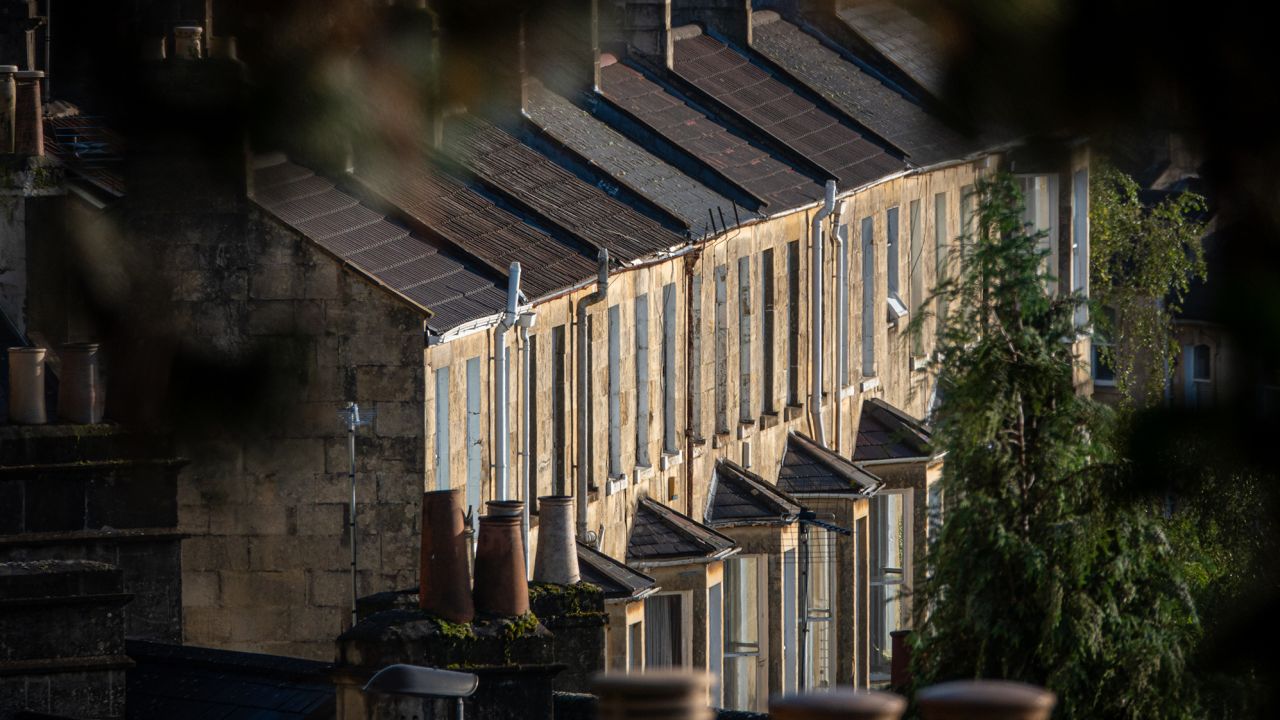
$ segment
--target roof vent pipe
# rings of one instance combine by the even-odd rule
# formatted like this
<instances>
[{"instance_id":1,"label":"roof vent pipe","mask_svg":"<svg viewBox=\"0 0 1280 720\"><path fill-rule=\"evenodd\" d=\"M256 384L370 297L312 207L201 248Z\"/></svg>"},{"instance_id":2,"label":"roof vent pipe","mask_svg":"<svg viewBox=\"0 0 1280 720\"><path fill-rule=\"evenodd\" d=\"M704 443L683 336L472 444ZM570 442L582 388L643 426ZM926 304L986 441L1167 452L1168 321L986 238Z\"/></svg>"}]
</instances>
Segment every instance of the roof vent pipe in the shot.
<instances>
[{"instance_id":1,"label":"roof vent pipe","mask_svg":"<svg viewBox=\"0 0 1280 720\"><path fill-rule=\"evenodd\" d=\"M592 436L588 421L588 404L591 400L588 389L589 382L590 360L588 348L587 313L590 306L607 298L608 282L608 250L601 247L598 257L598 274L596 291L580 300L577 307L577 326L578 331L577 354L578 461L577 472L577 534L579 539L589 543L587 524L587 501L588 479L591 472L589 446Z\"/></svg>"},{"instance_id":2,"label":"roof vent pipe","mask_svg":"<svg viewBox=\"0 0 1280 720\"><path fill-rule=\"evenodd\" d=\"M827 446L822 416L822 395L824 384L824 357L825 349L823 339L825 298L824 293L824 243L822 235L822 224L835 208L836 184L835 180L828 180L825 189L824 203L812 219L810 236L812 253L810 270L812 279L811 303L811 331L810 342L812 363L811 410L815 440L823 447Z\"/></svg>"},{"instance_id":3,"label":"roof vent pipe","mask_svg":"<svg viewBox=\"0 0 1280 720\"><path fill-rule=\"evenodd\" d=\"M520 287L521 267L519 262L512 262L509 269L507 310L501 318L497 329L494 354L495 384L495 450L496 454L495 473L496 496L497 500L507 500L509 496L509 374L507 365L508 351L506 340L507 331L516 324Z\"/></svg>"}]
</instances>

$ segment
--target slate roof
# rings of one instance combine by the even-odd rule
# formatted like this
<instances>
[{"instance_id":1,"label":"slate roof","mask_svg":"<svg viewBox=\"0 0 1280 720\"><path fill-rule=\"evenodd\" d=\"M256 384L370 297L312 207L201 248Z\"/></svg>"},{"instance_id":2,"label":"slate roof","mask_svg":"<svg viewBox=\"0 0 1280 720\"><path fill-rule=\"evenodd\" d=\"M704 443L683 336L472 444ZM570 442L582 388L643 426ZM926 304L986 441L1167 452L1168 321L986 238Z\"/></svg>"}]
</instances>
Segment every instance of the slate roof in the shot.
<instances>
[{"instance_id":1,"label":"slate roof","mask_svg":"<svg viewBox=\"0 0 1280 720\"><path fill-rule=\"evenodd\" d=\"M974 145L921 107L821 42L818 38L780 17L773 10L753 13L752 48L796 78L856 121L907 153L913 163L920 166L963 157L976 149Z\"/></svg>"},{"instance_id":2,"label":"slate roof","mask_svg":"<svg viewBox=\"0 0 1280 720\"><path fill-rule=\"evenodd\" d=\"M581 579L602 587L606 600L626 599L635 598L657 589L656 580L582 543L578 543L577 548Z\"/></svg>"},{"instance_id":3,"label":"slate roof","mask_svg":"<svg viewBox=\"0 0 1280 720\"><path fill-rule=\"evenodd\" d=\"M714 527L734 525L767 524L785 525L793 522L802 508L794 499L757 475L728 460L719 460L716 465L710 492L706 517L707 525Z\"/></svg>"},{"instance_id":4,"label":"slate roof","mask_svg":"<svg viewBox=\"0 0 1280 720\"><path fill-rule=\"evenodd\" d=\"M563 97L532 80L528 84L528 117L539 129L590 165L598 168L620 185L652 202L682 222L692 237L700 238L715 234L720 228L709 220L708 210L731 221L736 215L741 221L758 217L745 208L735 207L733 201L685 174Z\"/></svg>"},{"instance_id":5,"label":"slate roof","mask_svg":"<svg viewBox=\"0 0 1280 720\"><path fill-rule=\"evenodd\" d=\"M130 720L171 720L175 718L233 720L308 720L334 717L334 687L326 675L332 667L326 663L285 657L138 641L127 641L126 653L138 664L127 673L126 717Z\"/></svg>"},{"instance_id":6,"label":"slate roof","mask_svg":"<svg viewBox=\"0 0 1280 720\"><path fill-rule=\"evenodd\" d=\"M44 120L45 127L44 144L46 153L60 160L70 171L103 190L117 197L123 196L125 191L122 166L124 147L122 138L109 128L102 117L72 114L56 117L49 117Z\"/></svg>"},{"instance_id":7,"label":"slate roof","mask_svg":"<svg viewBox=\"0 0 1280 720\"><path fill-rule=\"evenodd\" d=\"M878 398L871 398L863 402L857 433L856 444L853 459L860 462L864 461L926 458L933 454L930 444L930 434L919 421Z\"/></svg>"},{"instance_id":8,"label":"slate roof","mask_svg":"<svg viewBox=\"0 0 1280 720\"><path fill-rule=\"evenodd\" d=\"M602 57L601 90L605 98L635 118L669 142L690 154L762 201L772 213L808 204L822 197L824 191L821 185L729 130L707 115L689 105L633 68L620 62L612 62Z\"/></svg>"},{"instance_id":9,"label":"slate roof","mask_svg":"<svg viewBox=\"0 0 1280 720\"><path fill-rule=\"evenodd\" d=\"M382 199L410 219L465 253L477 259L505 277L511 262L520 261L522 266L522 290L527 297L534 298L568 287L595 274L597 261L584 255L585 249L538 227L498 205L495 201L435 167L424 157L407 162L398 162L386 172L357 171L356 177Z\"/></svg>"},{"instance_id":10,"label":"slate roof","mask_svg":"<svg viewBox=\"0 0 1280 720\"><path fill-rule=\"evenodd\" d=\"M779 472L777 486L785 492L796 495L813 494L846 494L850 496L869 496L875 493L884 483L871 473L808 438L793 432L789 434L786 451Z\"/></svg>"},{"instance_id":11,"label":"slate roof","mask_svg":"<svg viewBox=\"0 0 1280 720\"><path fill-rule=\"evenodd\" d=\"M674 42L674 72L736 113L830 173L846 190L862 185L904 168L903 162L804 98L733 49L704 33L692 34Z\"/></svg>"},{"instance_id":12,"label":"slate roof","mask_svg":"<svg viewBox=\"0 0 1280 720\"><path fill-rule=\"evenodd\" d=\"M451 119L448 125L447 148L451 155L482 179L567 231L598 247L607 247L611 257L625 263L682 244L683 239L653 220L586 183L505 131L472 115L463 115Z\"/></svg>"},{"instance_id":13,"label":"slate roof","mask_svg":"<svg viewBox=\"0 0 1280 720\"><path fill-rule=\"evenodd\" d=\"M627 562L688 559L694 560L729 554L737 546L733 540L698 522L649 498L641 498L637 504L627 548Z\"/></svg>"},{"instance_id":14,"label":"slate roof","mask_svg":"<svg viewBox=\"0 0 1280 720\"><path fill-rule=\"evenodd\" d=\"M390 220L306 168L277 156L260 159L254 170L253 201L294 230L415 305L432 313L427 325L434 331L443 331L467 321L492 314L506 308L506 285L496 283L485 270L462 256L446 251Z\"/></svg>"},{"instance_id":15,"label":"slate roof","mask_svg":"<svg viewBox=\"0 0 1280 720\"><path fill-rule=\"evenodd\" d=\"M862 0L837 11L837 16L875 50L900 71L936 98L940 98L944 80L943 62L937 47L937 37L927 23L913 15L894 0Z\"/></svg>"}]
</instances>

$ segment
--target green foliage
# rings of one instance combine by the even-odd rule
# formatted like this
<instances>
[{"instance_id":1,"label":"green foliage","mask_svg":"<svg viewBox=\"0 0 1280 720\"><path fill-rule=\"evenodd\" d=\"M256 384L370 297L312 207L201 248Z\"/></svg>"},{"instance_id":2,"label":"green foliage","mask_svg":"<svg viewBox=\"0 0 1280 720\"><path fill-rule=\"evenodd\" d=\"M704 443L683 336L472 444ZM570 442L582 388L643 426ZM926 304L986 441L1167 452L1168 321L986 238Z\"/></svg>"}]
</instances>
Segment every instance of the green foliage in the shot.
<instances>
[{"instance_id":1,"label":"green foliage","mask_svg":"<svg viewBox=\"0 0 1280 720\"><path fill-rule=\"evenodd\" d=\"M1114 417L1107 408L1077 394L1072 384L1074 311L1083 300L1070 296L1050 297L1038 237L1024 226L1018 189L1006 175L979 183L978 231L963 241L959 274L937 290L934 300L948 307L939 338L939 405L936 409L934 439L948 453L942 482L947 499L945 523L928 553L927 576L913 601L917 617L912 671L919 686L957 678L989 677L1014 679L1047 686L1059 694L1058 718L1085 720L1198 717L1194 689L1185 676L1186 657L1197 635L1198 619L1160 524L1145 507L1116 501L1108 490L1125 469L1109 445Z\"/></svg>"},{"instance_id":2,"label":"green foliage","mask_svg":"<svg viewBox=\"0 0 1280 720\"><path fill-rule=\"evenodd\" d=\"M1172 195L1150 209L1141 202L1137 183L1121 171L1102 162L1091 168L1090 195L1090 281L1095 333L1110 340L1110 345L1099 345L1102 359L1113 367L1122 402L1150 406L1161 401L1166 366L1170 368L1178 350L1172 323L1193 280L1205 277L1206 271L1202 242L1206 224L1200 217L1205 209L1204 198L1191 192Z\"/></svg>"}]
</instances>

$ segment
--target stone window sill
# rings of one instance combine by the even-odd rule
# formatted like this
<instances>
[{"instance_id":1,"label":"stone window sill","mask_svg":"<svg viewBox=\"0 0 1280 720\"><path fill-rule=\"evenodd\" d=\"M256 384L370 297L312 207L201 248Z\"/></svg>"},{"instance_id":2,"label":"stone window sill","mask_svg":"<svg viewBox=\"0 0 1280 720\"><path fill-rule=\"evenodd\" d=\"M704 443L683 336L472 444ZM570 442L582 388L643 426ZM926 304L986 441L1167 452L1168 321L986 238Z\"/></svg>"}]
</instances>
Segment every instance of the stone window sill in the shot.
<instances>
[{"instance_id":1,"label":"stone window sill","mask_svg":"<svg viewBox=\"0 0 1280 720\"><path fill-rule=\"evenodd\" d=\"M762 413L759 419L759 425L762 430L768 429L777 425L779 421L779 415L775 412L765 412L767 413Z\"/></svg>"},{"instance_id":2,"label":"stone window sill","mask_svg":"<svg viewBox=\"0 0 1280 720\"><path fill-rule=\"evenodd\" d=\"M866 392L880 388L880 381L879 377L872 376L863 379L859 385L861 392Z\"/></svg>"},{"instance_id":3,"label":"stone window sill","mask_svg":"<svg viewBox=\"0 0 1280 720\"><path fill-rule=\"evenodd\" d=\"M660 469L665 471L681 465L683 460L683 454L679 451L672 453L664 452L660 458Z\"/></svg>"}]
</instances>

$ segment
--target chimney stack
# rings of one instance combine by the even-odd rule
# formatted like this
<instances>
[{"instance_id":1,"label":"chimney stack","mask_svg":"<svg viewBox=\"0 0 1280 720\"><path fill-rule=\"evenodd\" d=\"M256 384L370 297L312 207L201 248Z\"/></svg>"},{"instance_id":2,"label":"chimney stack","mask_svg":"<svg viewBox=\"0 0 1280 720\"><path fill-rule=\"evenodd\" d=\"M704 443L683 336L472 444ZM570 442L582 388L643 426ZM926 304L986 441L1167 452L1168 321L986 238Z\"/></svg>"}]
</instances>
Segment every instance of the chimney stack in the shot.
<instances>
[{"instance_id":1,"label":"chimney stack","mask_svg":"<svg viewBox=\"0 0 1280 720\"><path fill-rule=\"evenodd\" d=\"M199 26L180 26L174 28L173 34L174 40L174 52L173 59L178 60L200 60L203 56L202 38L203 28Z\"/></svg>"},{"instance_id":2,"label":"chimney stack","mask_svg":"<svg viewBox=\"0 0 1280 720\"><path fill-rule=\"evenodd\" d=\"M14 74L15 88L14 153L23 156L41 156L45 155L43 128L43 104L41 94L41 82L46 74L41 71L19 71Z\"/></svg>"},{"instance_id":3,"label":"chimney stack","mask_svg":"<svg viewBox=\"0 0 1280 720\"><path fill-rule=\"evenodd\" d=\"M95 343L75 343L61 346L61 370L58 394L58 415L61 420L84 424L93 424L101 422L103 414L102 389L99 361L99 345Z\"/></svg>"},{"instance_id":4,"label":"chimney stack","mask_svg":"<svg viewBox=\"0 0 1280 720\"><path fill-rule=\"evenodd\" d=\"M457 489L423 493L419 606L427 612L455 623L468 623L475 619L468 563L468 544L462 507L462 491Z\"/></svg>"},{"instance_id":5,"label":"chimney stack","mask_svg":"<svg viewBox=\"0 0 1280 720\"><path fill-rule=\"evenodd\" d=\"M527 20L528 73L540 79L557 92L570 98L597 90L600 80L600 14L597 0L545 0L532 4Z\"/></svg>"},{"instance_id":6,"label":"chimney stack","mask_svg":"<svg viewBox=\"0 0 1280 720\"><path fill-rule=\"evenodd\" d=\"M689 670L672 669L629 674L609 673L598 675L592 687L599 699L597 717L601 720L710 720L716 715L707 702L711 677L705 673Z\"/></svg>"},{"instance_id":7,"label":"chimney stack","mask_svg":"<svg viewBox=\"0 0 1280 720\"><path fill-rule=\"evenodd\" d=\"M440 23L440 68L441 102L444 108L460 106L506 128L517 127L527 106L525 28L528 0L434 0L431 4Z\"/></svg>"}]
</instances>

